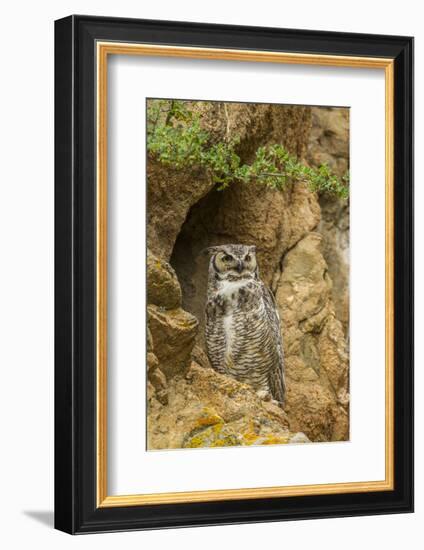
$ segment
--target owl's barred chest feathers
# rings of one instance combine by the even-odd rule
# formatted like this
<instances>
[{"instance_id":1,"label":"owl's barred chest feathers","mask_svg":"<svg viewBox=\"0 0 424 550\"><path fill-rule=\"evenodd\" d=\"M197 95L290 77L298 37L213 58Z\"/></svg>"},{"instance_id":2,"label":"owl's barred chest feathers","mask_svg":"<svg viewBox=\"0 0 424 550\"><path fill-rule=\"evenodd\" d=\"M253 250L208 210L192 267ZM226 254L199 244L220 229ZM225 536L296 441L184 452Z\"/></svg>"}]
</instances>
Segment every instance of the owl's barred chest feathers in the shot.
<instances>
[{"instance_id":1,"label":"owl's barred chest feathers","mask_svg":"<svg viewBox=\"0 0 424 550\"><path fill-rule=\"evenodd\" d=\"M238 351L233 345L237 336L243 331L244 336L250 336L249 323L254 319L260 319L257 315L260 311L255 312L247 308L254 306L256 310L260 309L260 304L256 304L256 300L252 291L256 286L249 280L243 279L239 281L231 281L225 280L218 283L217 298L218 309L221 308L222 320L225 339L225 360L231 371L231 365L233 365L232 355Z\"/></svg>"},{"instance_id":2,"label":"owl's barred chest feathers","mask_svg":"<svg viewBox=\"0 0 424 550\"><path fill-rule=\"evenodd\" d=\"M247 257L251 257L252 253L247 254L244 245L231 245L235 259L231 261L229 269L214 256L210 261L208 292L208 298L206 306L206 324L205 331L208 356L213 367L220 372L232 376L240 381L250 384L256 390L269 395L281 403L283 402L284 390L283 352L282 348L280 323L273 296L258 276L255 257L253 262L243 260ZM235 256L234 249L240 253ZM231 255L224 250L227 256Z\"/></svg>"}]
</instances>

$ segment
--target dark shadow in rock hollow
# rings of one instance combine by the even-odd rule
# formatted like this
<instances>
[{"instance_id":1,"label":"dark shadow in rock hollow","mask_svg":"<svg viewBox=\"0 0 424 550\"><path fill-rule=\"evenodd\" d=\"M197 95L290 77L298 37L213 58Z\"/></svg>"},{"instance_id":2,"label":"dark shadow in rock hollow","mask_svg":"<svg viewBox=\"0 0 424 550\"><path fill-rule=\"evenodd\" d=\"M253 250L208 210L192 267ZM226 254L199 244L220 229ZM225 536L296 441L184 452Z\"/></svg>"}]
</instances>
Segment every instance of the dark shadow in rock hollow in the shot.
<instances>
[{"instance_id":1,"label":"dark shadow in rock hollow","mask_svg":"<svg viewBox=\"0 0 424 550\"><path fill-rule=\"evenodd\" d=\"M224 193L218 191L214 188L204 197L191 208L176 240L170 260L171 265L175 270L182 289L183 301L183 308L196 316L200 323L198 337L198 343L203 346L204 340L203 332L204 326L204 309L206 300L209 257L204 251L208 246L225 243L230 238L220 234L216 224L222 202L225 197Z\"/></svg>"}]
</instances>

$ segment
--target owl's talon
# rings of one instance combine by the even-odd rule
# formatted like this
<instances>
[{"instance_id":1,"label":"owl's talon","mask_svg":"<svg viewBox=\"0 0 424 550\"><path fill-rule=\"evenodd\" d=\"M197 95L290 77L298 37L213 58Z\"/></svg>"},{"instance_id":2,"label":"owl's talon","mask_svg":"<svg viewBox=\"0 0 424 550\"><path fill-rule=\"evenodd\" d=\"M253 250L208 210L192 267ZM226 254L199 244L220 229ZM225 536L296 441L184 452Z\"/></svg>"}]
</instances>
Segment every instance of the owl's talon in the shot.
<instances>
[{"instance_id":1,"label":"owl's talon","mask_svg":"<svg viewBox=\"0 0 424 550\"><path fill-rule=\"evenodd\" d=\"M258 390L256 393L259 398L265 401L269 401L271 400L271 396L268 390Z\"/></svg>"}]
</instances>

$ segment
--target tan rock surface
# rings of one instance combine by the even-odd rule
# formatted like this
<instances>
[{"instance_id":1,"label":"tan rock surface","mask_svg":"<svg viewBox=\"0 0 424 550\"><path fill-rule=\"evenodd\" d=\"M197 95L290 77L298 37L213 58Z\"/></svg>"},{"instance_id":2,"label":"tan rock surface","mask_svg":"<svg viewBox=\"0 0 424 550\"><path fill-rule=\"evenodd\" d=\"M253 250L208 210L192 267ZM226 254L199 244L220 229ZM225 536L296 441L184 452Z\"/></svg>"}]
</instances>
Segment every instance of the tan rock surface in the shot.
<instances>
[{"instance_id":1,"label":"tan rock surface","mask_svg":"<svg viewBox=\"0 0 424 550\"><path fill-rule=\"evenodd\" d=\"M167 377L170 377L185 370L188 365L198 329L198 321L194 316L181 308L169 310L164 309L154 305L148 305L148 322L154 344L155 353L159 361L160 367Z\"/></svg>"},{"instance_id":2,"label":"tan rock surface","mask_svg":"<svg viewBox=\"0 0 424 550\"><path fill-rule=\"evenodd\" d=\"M165 376L159 366L159 362L153 351L153 341L151 333L148 327L147 332L147 372L148 384L147 382L148 395L157 397L156 398L161 404L166 405L168 401L167 381Z\"/></svg>"},{"instance_id":3,"label":"tan rock surface","mask_svg":"<svg viewBox=\"0 0 424 550\"><path fill-rule=\"evenodd\" d=\"M312 121L308 144L307 159L316 165L327 163L336 174L343 175L349 167L349 108L319 107L313 107L311 110Z\"/></svg>"},{"instance_id":4,"label":"tan rock surface","mask_svg":"<svg viewBox=\"0 0 424 550\"><path fill-rule=\"evenodd\" d=\"M311 115L312 111L310 107L284 105L235 103L218 103L196 103L196 110L202 114L202 127L206 130L217 140L227 140L237 136L240 142L237 151L244 161L250 160L259 146L269 143L283 143L287 149L300 158L304 155L311 129Z\"/></svg>"},{"instance_id":5,"label":"tan rock surface","mask_svg":"<svg viewBox=\"0 0 424 550\"><path fill-rule=\"evenodd\" d=\"M215 185L203 169L177 169L166 166L149 158L147 165L147 193L148 215L147 230L148 248L158 257L165 260L169 260L178 234L191 206L203 197Z\"/></svg>"},{"instance_id":6,"label":"tan rock surface","mask_svg":"<svg viewBox=\"0 0 424 550\"><path fill-rule=\"evenodd\" d=\"M168 384L168 406L163 406L152 396L149 402L149 414L148 447L152 449L211 447L231 445L284 444L296 435L289 430L287 416L277 405L260 400L251 387L210 369L201 367L193 362L186 374L173 377ZM298 440L307 441L306 437L297 435Z\"/></svg>"},{"instance_id":7,"label":"tan rock surface","mask_svg":"<svg viewBox=\"0 0 424 550\"><path fill-rule=\"evenodd\" d=\"M168 309L173 309L181 307L182 301L181 287L180 286L174 270L170 264L155 256L148 250L147 259L147 278L148 282L147 293L147 298L149 303Z\"/></svg>"},{"instance_id":8,"label":"tan rock surface","mask_svg":"<svg viewBox=\"0 0 424 550\"><path fill-rule=\"evenodd\" d=\"M324 237L323 244L323 254L328 266L329 273L333 283L332 295L337 318L341 321L346 335L349 329L349 201L326 195L321 195L319 199L321 210L321 222L318 229ZM313 107L312 112L312 127L306 156L310 165L317 166L325 162L339 176L343 176L349 168L349 109Z\"/></svg>"},{"instance_id":9,"label":"tan rock surface","mask_svg":"<svg viewBox=\"0 0 424 550\"><path fill-rule=\"evenodd\" d=\"M348 399L347 395L348 373L348 358L345 339L341 323L336 319L331 296L331 282L321 248L322 236L317 233L311 233L302 239L284 258L282 273L277 287L276 298L280 313L283 330L287 385L288 390L285 408L290 420L290 426L293 431L303 431L311 440L318 441L344 440L348 438Z\"/></svg>"}]
</instances>

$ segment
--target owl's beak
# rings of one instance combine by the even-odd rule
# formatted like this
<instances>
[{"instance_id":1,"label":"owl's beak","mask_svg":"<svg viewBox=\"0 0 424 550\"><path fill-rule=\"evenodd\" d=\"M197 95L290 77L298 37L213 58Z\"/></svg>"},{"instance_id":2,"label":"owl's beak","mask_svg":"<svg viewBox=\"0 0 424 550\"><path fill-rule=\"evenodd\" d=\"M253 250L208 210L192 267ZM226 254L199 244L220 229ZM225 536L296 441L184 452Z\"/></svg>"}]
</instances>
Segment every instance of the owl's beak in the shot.
<instances>
[{"instance_id":1,"label":"owl's beak","mask_svg":"<svg viewBox=\"0 0 424 550\"><path fill-rule=\"evenodd\" d=\"M237 265L236 270L239 272L237 273L241 273L243 270L244 269L243 262L239 260L237 263Z\"/></svg>"}]
</instances>

